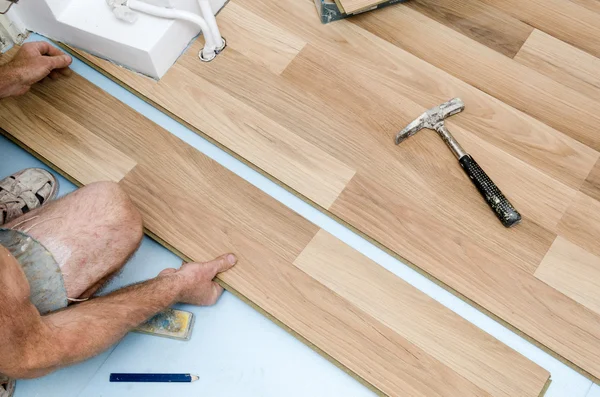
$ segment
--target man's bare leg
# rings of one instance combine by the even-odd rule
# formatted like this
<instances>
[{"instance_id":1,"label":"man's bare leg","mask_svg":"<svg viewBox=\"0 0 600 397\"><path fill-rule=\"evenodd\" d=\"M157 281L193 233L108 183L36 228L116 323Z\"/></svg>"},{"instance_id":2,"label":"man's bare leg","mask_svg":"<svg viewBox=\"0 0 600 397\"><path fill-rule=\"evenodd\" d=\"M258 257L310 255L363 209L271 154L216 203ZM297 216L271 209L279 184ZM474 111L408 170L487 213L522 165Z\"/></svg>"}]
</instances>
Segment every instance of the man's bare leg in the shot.
<instances>
[{"instance_id":1,"label":"man's bare leg","mask_svg":"<svg viewBox=\"0 0 600 397\"><path fill-rule=\"evenodd\" d=\"M61 268L69 298L87 298L94 294L110 276L117 272L137 249L143 235L142 218L126 193L114 182L97 182L89 185L43 207L30 212L4 226L25 232L39 241L51 252Z\"/></svg>"}]
</instances>

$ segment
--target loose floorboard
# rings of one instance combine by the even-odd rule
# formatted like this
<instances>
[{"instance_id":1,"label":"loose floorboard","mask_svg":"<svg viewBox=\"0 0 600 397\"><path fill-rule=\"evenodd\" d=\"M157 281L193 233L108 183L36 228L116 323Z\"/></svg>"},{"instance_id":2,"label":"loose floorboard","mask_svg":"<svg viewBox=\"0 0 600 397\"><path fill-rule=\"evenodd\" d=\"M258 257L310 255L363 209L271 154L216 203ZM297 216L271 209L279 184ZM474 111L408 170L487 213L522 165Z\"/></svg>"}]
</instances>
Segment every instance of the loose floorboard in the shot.
<instances>
[{"instance_id":1,"label":"loose floorboard","mask_svg":"<svg viewBox=\"0 0 600 397\"><path fill-rule=\"evenodd\" d=\"M187 258L202 261L228 251L236 252L240 260L234 269L219 276L225 287L242 297L314 348L380 394L394 396L538 396L544 392L549 376L547 372L327 233L253 186L77 75L65 79L40 83L24 96L0 100L0 127L13 138L78 182L84 184L99 180L117 180L141 210L146 228L158 239ZM355 287L359 282L367 284L364 292Z\"/></svg>"},{"instance_id":2,"label":"loose floorboard","mask_svg":"<svg viewBox=\"0 0 600 397\"><path fill-rule=\"evenodd\" d=\"M509 57L541 46L536 28L552 36L552 58L567 59L572 51L587 51L578 70L593 71L600 24L593 24L598 16L570 0L510 2L510 9L495 1L442 1L443 13L426 0L398 5L321 26L311 1L281 1L233 0L217 17L225 38L246 32L243 42L229 41L229 47L211 63L199 64L196 55L202 43L196 42L157 83L85 54L79 55L154 104L325 211L331 213L459 295L483 308L594 380L600 377L600 315L584 302L597 302L599 291L587 287L584 298L570 294L577 285L555 287L535 276L538 268L551 251L556 258L557 236L597 256L588 233L598 233L593 223L597 197L589 192L598 186L600 103L578 89L579 81L563 82L559 74L548 73L543 67ZM424 131L395 147L393 135L424 111L457 95L466 102L466 111L449 119L448 126L522 213L525 221L513 229L503 229L441 141L432 131ZM265 30L281 32L281 43L263 46L254 26L257 21L267 21ZM577 74L562 61L563 72L589 85L589 73ZM578 273L564 282L573 283L587 276ZM590 269L591 263L566 269Z\"/></svg>"}]
</instances>

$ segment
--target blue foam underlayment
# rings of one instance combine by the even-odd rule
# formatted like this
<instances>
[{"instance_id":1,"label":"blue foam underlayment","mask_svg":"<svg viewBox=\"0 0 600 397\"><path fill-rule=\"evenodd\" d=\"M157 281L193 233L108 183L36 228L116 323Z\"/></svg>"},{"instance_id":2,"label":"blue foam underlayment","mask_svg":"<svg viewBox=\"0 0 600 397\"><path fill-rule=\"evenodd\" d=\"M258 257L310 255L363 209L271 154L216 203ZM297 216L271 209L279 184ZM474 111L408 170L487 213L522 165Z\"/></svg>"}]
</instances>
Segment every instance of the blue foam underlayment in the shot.
<instances>
[{"instance_id":1,"label":"blue foam underlayment","mask_svg":"<svg viewBox=\"0 0 600 397\"><path fill-rule=\"evenodd\" d=\"M99 356L78 365L58 371L41 379L18 382L16 397L45 396L161 396L173 392L183 396L360 396L373 395L370 391L231 294L226 293L216 306L208 308L180 307L194 312L197 317L192 337L188 342L131 333L118 344ZM134 109L321 227L541 366L551 372L553 381L546 395L550 397L584 397L590 389L591 382L538 348L320 212L100 74L78 60L74 60L72 67L79 74ZM162 268L179 267L180 259L150 239L145 238L139 251L109 287L113 289L155 276ZM110 372L169 372L192 373L200 375L200 381L190 384L130 384L108 383ZM39 161L4 138L0 136L0 178L25 167L43 166ZM62 194L72 191L75 187L60 176ZM33 34L28 40L45 39Z\"/></svg>"}]
</instances>

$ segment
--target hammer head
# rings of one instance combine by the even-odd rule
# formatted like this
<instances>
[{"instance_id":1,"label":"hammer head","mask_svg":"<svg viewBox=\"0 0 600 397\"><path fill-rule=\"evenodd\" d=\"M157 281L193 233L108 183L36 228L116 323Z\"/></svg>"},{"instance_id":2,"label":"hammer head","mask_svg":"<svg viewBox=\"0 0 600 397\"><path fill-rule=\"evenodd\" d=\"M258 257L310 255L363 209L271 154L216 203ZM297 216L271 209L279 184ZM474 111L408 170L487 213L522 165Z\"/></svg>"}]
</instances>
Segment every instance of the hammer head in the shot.
<instances>
[{"instance_id":1,"label":"hammer head","mask_svg":"<svg viewBox=\"0 0 600 397\"><path fill-rule=\"evenodd\" d=\"M454 99L428 110L412 122L404 129L397 134L395 140L396 144L398 144L407 138L413 135L423 128L434 129L435 125L443 122L444 119L460 112L464 109L465 106L463 102L460 98L454 98Z\"/></svg>"}]
</instances>

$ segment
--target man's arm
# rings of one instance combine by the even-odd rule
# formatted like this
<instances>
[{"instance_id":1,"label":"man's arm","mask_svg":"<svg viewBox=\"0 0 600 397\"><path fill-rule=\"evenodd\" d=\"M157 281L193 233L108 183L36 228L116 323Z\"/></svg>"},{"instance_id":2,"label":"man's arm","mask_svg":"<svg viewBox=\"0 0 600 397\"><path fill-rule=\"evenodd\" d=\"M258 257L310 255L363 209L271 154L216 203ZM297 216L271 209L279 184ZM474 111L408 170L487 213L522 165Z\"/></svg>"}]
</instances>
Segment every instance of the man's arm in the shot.
<instances>
[{"instance_id":1,"label":"man's arm","mask_svg":"<svg viewBox=\"0 0 600 397\"><path fill-rule=\"evenodd\" d=\"M228 254L206 263L191 263L183 265L180 270L168 269L155 278L145 282L127 287L103 297L96 298L88 301L42 317L30 302L18 297L11 301L20 300L22 304L11 310L14 321L9 324L4 320L11 316L2 315L2 328L0 332L0 373L17 378L28 378L41 376L59 368L84 360L99 353L118 341L129 331L157 313L176 302L204 305L214 304L223 291L222 287L211 280L219 273L225 271L232 267L236 261L235 256Z\"/></svg>"}]
</instances>

